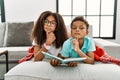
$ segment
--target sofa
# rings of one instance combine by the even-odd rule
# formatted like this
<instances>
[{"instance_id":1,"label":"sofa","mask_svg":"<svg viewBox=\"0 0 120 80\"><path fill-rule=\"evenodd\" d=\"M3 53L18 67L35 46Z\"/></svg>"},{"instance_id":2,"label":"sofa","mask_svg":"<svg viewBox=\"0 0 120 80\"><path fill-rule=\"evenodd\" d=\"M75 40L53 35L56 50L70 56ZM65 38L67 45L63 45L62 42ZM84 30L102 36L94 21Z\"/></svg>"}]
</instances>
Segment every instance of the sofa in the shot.
<instances>
[{"instance_id":1,"label":"sofa","mask_svg":"<svg viewBox=\"0 0 120 80\"><path fill-rule=\"evenodd\" d=\"M18 64L18 60L26 56L27 55L27 51L28 49L31 45L30 35L32 28L34 24L34 21L30 21L26 22L10 22L0 23L0 51L8 50L8 55L9 69L10 71L10 69ZM5 55L1 55L0 58L0 80L4 78L4 74L6 73L6 65L5 60L6 62L5 57Z\"/></svg>"},{"instance_id":2,"label":"sofa","mask_svg":"<svg viewBox=\"0 0 120 80\"><path fill-rule=\"evenodd\" d=\"M13 65L12 67L6 74L5 72L4 79L7 80L120 80L120 66L113 64L109 63L95 62L95 64L94 65L82 63L78 64L78 66L76 67L65 67L67 66L54 67L49 64L49 62L41 61L35 62L31 61L27 61L20 64L15 64L13 68ZM94 38L95 44L96 44L104 49L108 55L115 57L120 59L120 44L119 44L105 40L97 38ZM20 59L20 57L24 57L27 53L27 51L28 47L22 46L22 48L18 50L17 49L19 48L13 49L15 47L10 47L14 50L10 52L8 49L9 53L9 58L11 53L11 55L13 54L14 58L12 59ZM89 32L90 32L88 36L92 36L92 27L90 27ZM22 41L21 39L20 41ZM4 48L3 46L2 48ZM9 64L11 64L10 62Z\"/></svg>"},{"instance_id":3,"label":"sofa","mask_svg":"<svg viewBox=\"0 0 120 80\"><path fill-rule=\"evenodd\" d=\"M120 80L120 66L116 65L117 64L107 63L98 62L96 61L93 65L91 64L79 63L77 67L69 67L63 66L55 67L51 66L49 62L41 61L36 62L32 61L27 61L17 65L7 72L4 76L5 80ZM106 51L115 57L118 57L120 60L119 56L120 58L120 45L115 43L108 42L105 40L99 39L95 39L95 43L100 46L104 48ZM104 43L101 43L97 44L97 41L101 41ZM116 51L112 51L109 49L112 49ZM110 53L110 52L114 52L115 53ZM104 45L105 44L107 45Z\"/></svg>"},{"instance_id":4,"label":"sofa","mask_svg":"<svg viewBox=\"0 0 120 80\"><path fill-rule=\"evenodd\" d=\"M77 77L78 79L80 73L83 73L76 70L79 68L79 70L88 71L89 73L89 69L93 69L97 72L91 71L90 72L90 74L85 75L81 75L82 80L88 80L88 79L89 77L93 75L92 72L94 73L99 72L99 70L97 71L99 68L104 70L104 68L105 68L109 69L107 70L108 72L106 73L113 72L117 72L115 76L119 76L117 75L120 74L119 66L112 64L105 64L98 62L97 61L94 67L94 65L84 64L82 63L78 65L79 66L74 68L62 67L53 67L47 62L34 62L30 61L24 62L20 64L18 64L18 60L26 56L28 52L28 48L32 46L31 45L30 35L34 22L32 21L28 22L11 22L13 23L8 22L4 23L0 23L0 50L8 50L9 66L9 70L6 74L5 63L5 56L0 56L0 79L11 80L23 80L27 79L32 80L60 80L77 80ZM120 58L120 44L115 43L105 40L97 38L93 40L96 42L95 43L101 47L105 49L106 52L110 55L117 58ZM89 35L87 36L92 36L92 25L89 29ZM91 77L89 80L95 80L94 77ZM86 68L87 69L81 69L81 68L82 66ZM77 76L75 77L73 76L74 73ZM106 79L112 80L111 79L107 77ZM99 79L101 80L105 80L104 77L103 79ZM86 66L90 66L90 68L88 67ZM77 71L77 73L75 72L73 71ZM69 74L69 73L73 73L73 74ZM87 78L83 78L83 77L87 77ZM99 78L100 76L96 77ZM116 79L117 78L113 79L116 80ZM115 71L113 70L116 69ZM101 72L102 73L103 73L103 71ZM58 75L55 74L57 73ZM65 76L67 77L62 77ZM80 65L81 67L79 67ZM51 73L52 71L52 75ZM58 73L59 71L59 75ZM86 73L85 71L84 73ZM111 68L108 68L109 67ZM62 70L63 69L65 70Z\"/></svg>"}]
</instances>

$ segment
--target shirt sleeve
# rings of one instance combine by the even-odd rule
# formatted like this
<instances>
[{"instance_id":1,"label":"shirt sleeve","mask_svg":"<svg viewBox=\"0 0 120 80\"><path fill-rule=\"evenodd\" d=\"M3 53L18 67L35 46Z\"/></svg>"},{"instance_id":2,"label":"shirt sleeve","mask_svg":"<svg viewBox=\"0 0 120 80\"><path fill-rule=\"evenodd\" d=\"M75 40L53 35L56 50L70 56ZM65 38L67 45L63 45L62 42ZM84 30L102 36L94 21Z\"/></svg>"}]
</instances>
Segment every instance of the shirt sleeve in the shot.
<instances>
[{"instance_id":1,"label":"shirt sleeve","mask_svg":"<svg viewBox=\"0 0 120 80\"><path fill-rule=\"evenodd\" d=\"M92 52L96 50L94 41L95 40L91 39L89 41L88 47L89 45L88 49L88 52Z\"/></svg>"},{"instance_id":2,"label":"shirt sleeve","mask_svg":"<svg viewBox=\"0 0 120 80\"><path fill-rule=\"evenodd\" d=\"M64 57L69 57L70 56L69 51L70 53L70 45L69 41L65 41L62 47L61 55Z\"/></svg>"},{"instance_id":3,"label":"shirt sleeve","mask_svg":"<svg viewBox=\"0 0 120 80\"><path fill-rule=\"evenodd\" d=\"M33 40L32 45L34 46L38 46L38 44L34 41L36 40Z\"/></svg>"}]
</instances>

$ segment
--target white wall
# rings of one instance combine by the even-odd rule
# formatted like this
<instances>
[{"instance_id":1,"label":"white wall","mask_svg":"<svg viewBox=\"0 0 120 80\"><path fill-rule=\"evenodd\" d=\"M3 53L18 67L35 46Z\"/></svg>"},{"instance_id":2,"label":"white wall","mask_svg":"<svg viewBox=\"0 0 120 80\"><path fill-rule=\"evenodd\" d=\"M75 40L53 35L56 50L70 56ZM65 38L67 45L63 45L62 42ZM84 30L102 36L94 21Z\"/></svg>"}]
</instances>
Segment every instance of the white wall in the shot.
<instances>
[{"instance_id":1,"label":"white wall","mask_svg":"<svg viewBox=\"0 0 120 80\"><path fill-rule=\"evenodd\" d=\"M41 12L48 10L55 12L56 12L56 0L4 0L5 5L5 9L6 21L9 22L16 22L31 21L35 21L37 19Z\"/></svg>"},{"instance_id":2,"label":"white wall","mask_svg":"<svg viewBox=\"0 0 120 80\"><path fill-rule=\"evenodd\" d=\"M48 10L55 12L56 12L56 0L4 0L5 5L6 21L9 22L16 22L31 21L36 21L41 12ZM119 37L120 31L120 21L119 23L120 19L120 0L116 0L118 1L117 13L117 17L116 32L116 39L110 40L109 41L115 42L120 44L120 35Z\"/></svg>"}]
</instances>

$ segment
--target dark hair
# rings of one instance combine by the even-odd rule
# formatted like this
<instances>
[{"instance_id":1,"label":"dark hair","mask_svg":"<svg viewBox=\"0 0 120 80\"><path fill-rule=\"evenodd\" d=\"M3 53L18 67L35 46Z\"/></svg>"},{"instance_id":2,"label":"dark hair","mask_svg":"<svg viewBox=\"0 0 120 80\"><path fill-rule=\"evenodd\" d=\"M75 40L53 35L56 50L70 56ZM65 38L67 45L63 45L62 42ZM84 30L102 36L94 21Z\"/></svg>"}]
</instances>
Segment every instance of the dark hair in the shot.
<instances>
[{"instance_id":1,"label":"dark hair","mask_svg":"<svg viewBox=\"0 0 120 80\"><path fill-rule=\"evenodd\" d=\"M78 16L74 18L71 23L71 28L73 24L75 21L80 21L84 22L87 28L88 31L89 25L89 24L87 20L85 20L83 16Z\"/></svg>"},{"instance_id":2,"label":"dark hair","mask_svg":"<svg viewBox=\"0 0 120 80\"><path fill-rule=\"evenodd\" d=\"M35 24L33 28L31 36L32 40L35 40L37 44L41 46L42 44L43 46L43 44L46 40L46 34L44 30L44 26L43 28L44 24L44 22L47 17L52 15L55 19L57 24L56 23L56 28L54 32L56 37L55 43L55 47L57 48L61 47L66 39L68 38L67 33L66 27L63 19L61 15L57 13L53 13L50 11L46 11L42 13L41 14Z\"/></svg>"}]
</instances>

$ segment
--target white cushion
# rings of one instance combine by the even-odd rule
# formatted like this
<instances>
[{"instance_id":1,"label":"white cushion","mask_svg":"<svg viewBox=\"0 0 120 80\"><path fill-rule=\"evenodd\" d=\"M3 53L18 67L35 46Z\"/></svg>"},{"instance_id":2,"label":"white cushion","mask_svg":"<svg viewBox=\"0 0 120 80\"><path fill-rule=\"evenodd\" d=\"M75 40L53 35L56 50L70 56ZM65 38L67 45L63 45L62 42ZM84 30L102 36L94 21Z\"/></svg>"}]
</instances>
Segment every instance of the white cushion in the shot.
<instances>
[{"instance_id":1,"label":"white cushion","mask_svg":"<svg viewBox=\"0 0 120 80\"><path fill-rule=\"evenodd\" d=\"M76 67L54 67L49 64L49 62L45 62L41 61L37 62L27 61L28 62L24 62L18 65L13 68L7 73L5 75L5 80L120 80L120 67L114 64L110 64L96 63L93 65L89 64L81 63Z\"/></svg>"},{"instance_id":2,"label":"white cushion","mask_svg":"<svg viewBox=\"0 0 120 80\"><path fill-rule=\"evenodd\" d=\"M4 51L2 50L8 50L9 59L10 63L12 60L12 62L16 62L27 55L28 53L28 48L29 50L30 46L25 46L27 47L23 46L23 47L1 47L0 50ZM5 60L4 61L5 57L3 54L1 57L0 55L0 62L4 62Z\"/></svg>"},{"instance_id":3,"label":"white cushion","mask_svg":"<svg viewBox=\"0 0 120 80\"><path fill-rule=\"evenodd\" d=\"M116 58L120 59L120 44L116 43L106 40L97 38L97 39L94 38L95 43L99 46L103 48L107 53L109 55Z\"/></svg>"}]
</instances>

